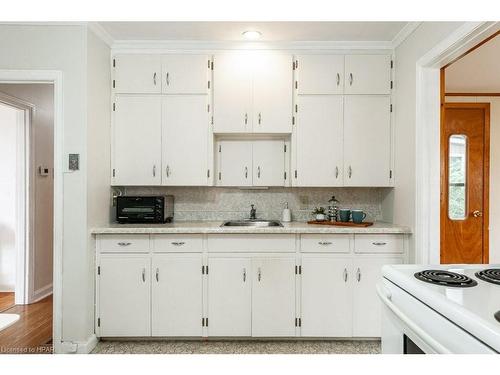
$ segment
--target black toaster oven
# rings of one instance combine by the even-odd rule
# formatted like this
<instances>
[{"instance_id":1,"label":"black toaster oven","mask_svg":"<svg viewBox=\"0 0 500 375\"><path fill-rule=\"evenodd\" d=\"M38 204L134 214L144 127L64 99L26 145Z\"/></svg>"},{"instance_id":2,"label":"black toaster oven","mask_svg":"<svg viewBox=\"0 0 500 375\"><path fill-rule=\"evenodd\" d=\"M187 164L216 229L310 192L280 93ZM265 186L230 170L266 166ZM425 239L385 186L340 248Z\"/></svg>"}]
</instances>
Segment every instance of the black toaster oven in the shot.
<instances>
[{"instance_id":1,"label":"black toaster oven","mask_svg":"<svg viewBox=\"0 0 500 375\"><path fill-rule=\"evenodd\" d=\"M119 223L164 223L172 221L174 213L173 209L174 203L174 197L171 195L166 195L162 196L118 196L116 199L116 221Z\"/></svg>"}]
</instances>

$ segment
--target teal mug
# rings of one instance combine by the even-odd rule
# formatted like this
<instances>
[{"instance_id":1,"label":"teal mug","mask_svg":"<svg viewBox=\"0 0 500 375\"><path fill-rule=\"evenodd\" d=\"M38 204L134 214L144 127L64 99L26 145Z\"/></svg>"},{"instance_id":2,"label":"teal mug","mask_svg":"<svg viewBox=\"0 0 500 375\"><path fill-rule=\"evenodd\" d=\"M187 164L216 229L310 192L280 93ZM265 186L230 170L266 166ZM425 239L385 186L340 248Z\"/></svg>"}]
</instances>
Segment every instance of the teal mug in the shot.
<instances>
[{"instance_id":1,"label":"teal mug","mask_svg":"<svg viewBox=\"0 0 500 375\"><path fill-rule=\"evenodd\" d=\"M352 210L352 219L354 223L362 223L363 221L366 217L366 213L365 213L361 210Z\"/></svg>"},{"instance_id":2,"label":"teal mug","mask_svg":"<svg viewBox=\"0 0 500 375\"><path fill-rule=\"evenodd\" d=\"M340 209L339 212L340 221L343 222L349 222L351 214L351 210L347 209Z\"/></svg>"}]
</instances>

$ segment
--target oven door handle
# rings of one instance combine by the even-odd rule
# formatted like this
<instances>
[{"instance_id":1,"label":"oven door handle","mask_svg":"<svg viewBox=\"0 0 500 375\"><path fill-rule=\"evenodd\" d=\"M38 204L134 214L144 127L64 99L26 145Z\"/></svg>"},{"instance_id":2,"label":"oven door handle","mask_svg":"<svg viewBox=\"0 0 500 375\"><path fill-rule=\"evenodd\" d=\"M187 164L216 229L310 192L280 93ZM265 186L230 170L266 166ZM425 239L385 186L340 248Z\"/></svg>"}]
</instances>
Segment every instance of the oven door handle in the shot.
<instances>
[{"instance_id":1,"label":"oven door handle","mask_svg":"<svg viewBox=\"0 0 500 375\"><path fill-rule=\"evenodd\" d=\"M392 296L390 292L380 284L376 284L377 293L386 306L412 331L431 347L438 353L445 354L452 354L452 352L446 348L429 335L417 325L408 318L391 300Z\"/></svg>"}]
</instances>

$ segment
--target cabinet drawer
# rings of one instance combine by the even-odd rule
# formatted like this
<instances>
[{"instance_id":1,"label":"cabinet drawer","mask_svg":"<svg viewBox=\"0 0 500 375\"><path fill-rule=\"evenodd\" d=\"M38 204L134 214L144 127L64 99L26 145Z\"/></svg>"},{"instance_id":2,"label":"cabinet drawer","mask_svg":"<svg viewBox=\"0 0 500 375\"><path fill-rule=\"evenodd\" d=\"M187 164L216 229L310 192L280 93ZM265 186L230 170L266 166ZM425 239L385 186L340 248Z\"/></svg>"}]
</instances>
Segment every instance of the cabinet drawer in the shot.
<instances>
[{"instance_id":1,"label":"cabinet drawer","mask_svg":"<svg viewBox=\"0 0 500 375\"><path fill-rule=\"evenodd\" d=\"M184 253L185 252L202 252L203 244L202 235L196 234L158 234L152 236L152 248L154 252Z\"/></svg>"},{"instance_id":2,"label":"cabinet drawer","mask_svg":"<svg viewBox=\"0 0 500 375\"><path fill-rule=\"evenodd\" d=\"M378 234L374 235L368 234L356 234L354 237L354 251L357 253L404 253L404 236L395 234Z\"/></svg>"},{"instance_id":3,"label":"cabinet drawer","mask_svg":"<svg viewBox=\"0 0 500 375\"><path fill-rule=\"evenodd\" d=\"M112 252L127 252L144 253L149 252L150 248L150 242L149 235L126 235L121 234L117 235L98 235L98 242L99 246L98 248L101 253Z\"/></svg>"},{"instance_id":4,"label":"cabinet drawer","mask_svg":"<svg viewBox=\"0 0 500 375\"><path fill-rule=\"evenodd\" d=\"M219 235L208 235L208 251L211 252L295 252L295 236L287 234L223 234Z\"/></svg>"},{"instance_id":5,"label":"cabinet drawer","mask_svg":"<svg viewBox=\"0 0 500 375\"><path fill-rule=\"evenodd\" d=\"M352 236L343 234L303 234L301 237L301 251L304 252L327 253L349 253L351 249L351 244Z\"/></svg>"}]
</instances>

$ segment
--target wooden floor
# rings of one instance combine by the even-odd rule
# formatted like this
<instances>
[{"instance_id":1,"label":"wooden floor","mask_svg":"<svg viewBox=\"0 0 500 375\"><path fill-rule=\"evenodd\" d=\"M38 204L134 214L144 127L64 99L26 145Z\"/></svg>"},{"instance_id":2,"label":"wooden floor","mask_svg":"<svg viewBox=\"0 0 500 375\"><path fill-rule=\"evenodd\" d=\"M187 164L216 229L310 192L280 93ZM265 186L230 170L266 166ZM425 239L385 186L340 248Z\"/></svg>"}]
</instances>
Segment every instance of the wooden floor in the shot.
<instances>
[{"instance_id":1,"label":"wooden floor","mask_svg":"<svg viewBox=\"0 0 500 375\"><path fill-rule=\"evenodd\" d=\"M6 329L0 332L0 354L13 354L20 353L24 354L33 353L42 353L47 354L52 352L52 312L53 300L51 295L36 303L28 305L16 305L7 310L2 313L12 313L21 315L19 321Z\"/></svg>"},{"instance_id":2,"label":"wooden floor","mask_svg":"<svg viewBox=\"0 0 500 375\"><path fill-rule=\"evenodd\" d=\"M14 306L14 293L12 292L0 292L0 312L1 312L5 310Z\"/></svg>"}]
</instances>

